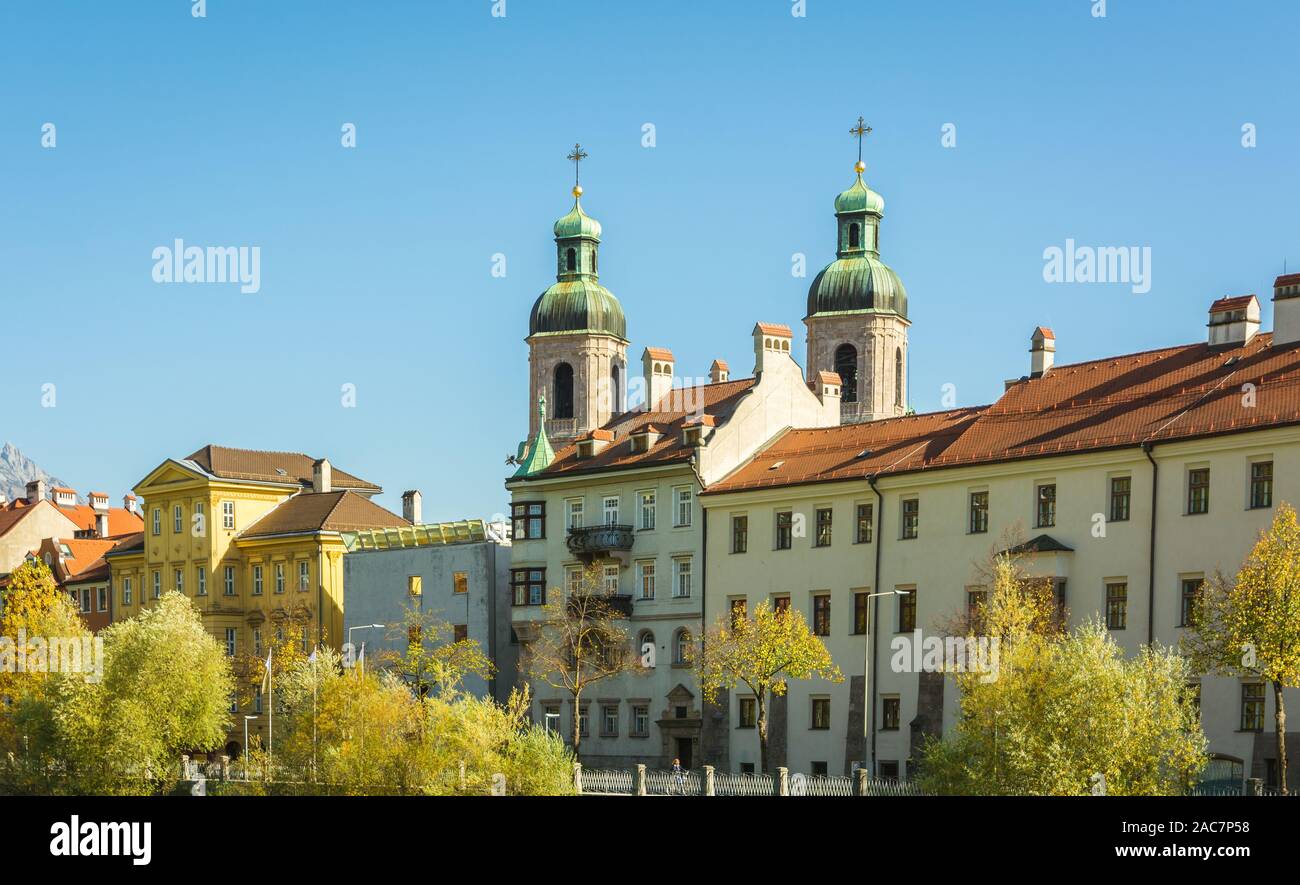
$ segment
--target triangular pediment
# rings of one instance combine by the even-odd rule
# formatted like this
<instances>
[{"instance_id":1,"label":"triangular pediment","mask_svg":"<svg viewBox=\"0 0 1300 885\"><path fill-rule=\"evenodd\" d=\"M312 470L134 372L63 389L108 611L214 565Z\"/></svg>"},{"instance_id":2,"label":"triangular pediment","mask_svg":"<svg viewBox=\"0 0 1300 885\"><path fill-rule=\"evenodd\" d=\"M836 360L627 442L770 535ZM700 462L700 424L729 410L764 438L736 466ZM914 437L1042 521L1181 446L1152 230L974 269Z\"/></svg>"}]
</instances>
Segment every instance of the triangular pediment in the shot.
<instances>
[{"instance_id":1,"label":"triangular pediment","mask_svg":"<svg viewBox=\"0 0 1300 885\"><path fill-rule=\"evenodd\" d=\"M149 490L164 487L204 480L208 478L202 471L198 469L169 458L153 470L134 486L133 491L147 499Z\"/></svg>"},{"instance_id":2,"label":"triangular pediment","mask_svg":"<svg viewBox=\"0 0 1300 885\"><path fill-rule=\"evenodd\" d=\"M668 699L675 702L688 701L694 700L695 695L682 684L678 683L667 695Z\"/></svg>"}]
</instances>

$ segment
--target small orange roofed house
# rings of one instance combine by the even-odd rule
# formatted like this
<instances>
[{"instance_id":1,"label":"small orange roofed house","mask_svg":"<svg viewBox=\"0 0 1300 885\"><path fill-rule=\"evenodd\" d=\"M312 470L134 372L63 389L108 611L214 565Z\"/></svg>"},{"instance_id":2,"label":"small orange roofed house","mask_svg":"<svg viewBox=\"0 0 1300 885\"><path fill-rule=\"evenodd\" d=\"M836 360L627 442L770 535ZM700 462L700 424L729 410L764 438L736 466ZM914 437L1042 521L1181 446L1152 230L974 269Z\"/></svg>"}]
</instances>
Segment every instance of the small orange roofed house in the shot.
<instances>
[{"instance_id":1,"label":"small orange roofed house","mask_svg":"<svg viewBox=\"0 0 1300 885\"><path fill-rule=\"evenodd\" d=\"M383 488L333 466L329 460L300 453L263 451L207 445L184 457L164 459L133 488L143 501L141 534L103 554L110 567L113 620L132 617L172 590L186 595L201 613L205 625L230 656L250 654L265 657L268 646L279 638L301 636L305 650L319 645L342 647L344 533L409 526L410 522L373 502Z\"/></svg>"},{"instance_id":2,"label":"small orange roofed house","mask_svg":"<svg viewBox=\"0 0 1300 885\"><path fill-rule=\"evenodd\" d=\"M27 558L40 558L50 566L59 584L72 591L67 582L75 577L85 580L90 571L98 572L104 563L96 563L102 553L142 527L142 520L134 510L134 496L127 496L122 507L111 507L107 493L91 492L83 504L75 490L60 486L50 487L45 479L27 482L25 497L8 500L0 499L0 588L6 583L8 575ZM91 609L83 608L79 588L76 601L83 614L104 615L85 619L92 630L109 622L108 608L98 609L98 585L91 585Z\"/></svg>"}]
</instances>

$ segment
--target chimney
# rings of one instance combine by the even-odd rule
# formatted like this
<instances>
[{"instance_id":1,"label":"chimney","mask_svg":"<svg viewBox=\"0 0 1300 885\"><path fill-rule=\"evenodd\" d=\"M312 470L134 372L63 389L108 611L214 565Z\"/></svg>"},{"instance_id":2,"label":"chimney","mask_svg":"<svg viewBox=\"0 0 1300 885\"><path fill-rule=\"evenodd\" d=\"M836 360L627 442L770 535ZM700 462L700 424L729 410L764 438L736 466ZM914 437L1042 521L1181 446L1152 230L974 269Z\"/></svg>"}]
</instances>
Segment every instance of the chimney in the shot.
<instances>
[{"instance_id":1,"label":"chimney","mask_svg":"<svg viewBox=\"0 0 1300 885\"><path fill-rule=\"evenodd\" d=\"M1053 366L1056 346L1054 333L1049 328L1038 326L1031 335L1031 367L1030 378L1038 378L1047 373Z\"/></svg>"},{"instance_id":2,"label":"chimney","mask_svg":"<svg viewBox=\"0 0 1300 885\"><path fill-rule=\"evenodd\" d=\"M330 462L323 458L313 462L312 491L318 493L327 493L332 491L332 474Z\"/></svg>"},{"instance_id":3,"label":"chimney","mask_svg":"<svg viewBox=\"0 0 1300 885\"><path fill-rule=\"evenodd\" d=\"M764 369L766 361L783 356L788 359L792 359L791 352L792 331L787 325L758 322L753 330L755 357L755 375L761 374Z\"/></svg>"},{"instance_id":4,"label":"chimney","mask_svg":"<svg viewBox=\"0 0 1300 885\"><path fill-rule=\"evenodd\" d=\"M101 538L107 538L109 535L109 516L107 512L103 511L98 511L95 516L96 533Z\"/></svg>"},{"instance_id":5,"label":"chimney","mask_svg":"<svg viewBox=\"0 0 1300 885\"><path fill-rule=\"evenodd\" d=\"M836 372L819 371L813 381L809 382L810 387L824 406L833 407L832 415L838 420L840 413L842 379Z\"/></svg>"},{"instance_id":6,"label":"chimney","mask_svg":"<svg viewBox=\"0 0 1300 885\"><path fill-rule=\"evenodd\" d=\"M45 479L38 479L27 482L26 486L27 500L29 504L34 504L46 498L47 494L47 487Z\"/></svg>"},{"instance_id":7,"label":"chimney","mask_svg":"<svg viewBox=\"0 0 1300 885\"><path fill-rule=\"evenodd\" d=\"M1240 346L1249 342L1260 329L1260 308L1258 300L1254 294L1219 299L1212 303L1209 311L1208 334L1208 343L1212 346Z\"/></svg>"},{"instance_id":8,"label":"chimney","mask_svg":"<svg viewBox=\"0 0 1300 885\"><path fill-rule=\"evenodd\" d=\"M729 369L728 364L724 361L716 358L711 365L710 370L710 381L715 384L725 382L729 380Z\"/></svg>"},{"instance_id":9,"label":"chimney","mask_svg":"<svg viewBox=\"0 0 1300 885\"><path fill-rule=\"evenodd\" d=\"M418 490L408 490L402 494L402 508L403 518L414 525L419 525L423 523L422 516L422 496Z\"/></svg>"},{"instance_id":10,"label":"chimney","mask_svg":"<svg viewBox=\"0 0 1300 885\"><path fill-rule=\"evenodd\" d=\"M125 494L123 500L123 507L130 513L135 513L137 500L133 494Z\"/></svg>"},{"instance_id":11,"label":"chimney","mask_svg":"<svg viewBox=\"0 0 1300 885\"><path fill-rule=\"evenodd\" d=\"M1292 344L1300 341L1300 273L1276 277L1274 284L1274 328L1272 345L1276 347Z\"/></svg>"},{"instance_id":12,"label":"chimney","mask_svg":"<svg viewBox=\"0 0 1300 885\"><path fill-rule=\"evenodd\" d=\"M106 513L109 509L109 501L107 493L97 492L91 492L88 497L91 508L99 513L101 511Z\"/></svg>"},{"instance_id":13,"label":"chimney","mask_svg":"<svg viewBox=\"0 0 1300 885\"><path fill-rule=\"evenodd\" d=\"M0 491L0 509L6 506L8 502L7 495L2 491Z\"/></svg>"},{"instance_id":14,"label":"chimney","mask_svg":"<svg viewBox=\"0 0 1300 885\"><path fill-rule=\"evenodd\" d=\"M662 398L669 393L672 388L674 372L674 358L671 351L663 348L647 347L642 354L646 398L645 411L654 411Z\"/></svg>"}]
</instances>

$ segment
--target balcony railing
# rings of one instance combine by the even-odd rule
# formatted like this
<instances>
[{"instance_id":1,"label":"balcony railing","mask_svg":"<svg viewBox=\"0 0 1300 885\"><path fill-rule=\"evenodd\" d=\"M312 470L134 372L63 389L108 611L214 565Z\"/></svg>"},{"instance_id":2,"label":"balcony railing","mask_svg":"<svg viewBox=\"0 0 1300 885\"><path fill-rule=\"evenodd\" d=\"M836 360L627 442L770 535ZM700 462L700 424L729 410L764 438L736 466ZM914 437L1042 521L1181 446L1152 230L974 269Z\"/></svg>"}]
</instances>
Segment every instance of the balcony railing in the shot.
<instances>
[{"instance_id":1,"label":"balcony railing","mask_svg":"<svg viewBox=\"0 0 1300 885\"><path fill-rule=\"evenodd\" d=\"M628 551L633 547L634 531L632 525L601 525L586 527L574 527L569 529L566 541L569 551L577 556L591 556L616 551Z\"/></svg>"}]
</instances>

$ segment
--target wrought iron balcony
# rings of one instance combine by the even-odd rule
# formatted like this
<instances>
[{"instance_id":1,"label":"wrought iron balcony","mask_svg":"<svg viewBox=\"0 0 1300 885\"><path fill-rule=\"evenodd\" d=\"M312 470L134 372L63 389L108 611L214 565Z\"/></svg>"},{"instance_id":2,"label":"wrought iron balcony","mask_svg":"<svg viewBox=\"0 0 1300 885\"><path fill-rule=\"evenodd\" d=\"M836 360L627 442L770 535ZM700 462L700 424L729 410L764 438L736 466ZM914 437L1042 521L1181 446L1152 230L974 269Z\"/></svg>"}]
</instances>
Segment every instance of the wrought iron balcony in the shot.
<instances>
[{"instance_id":1,"label":"wrought iron balcony","mask_svg":"<svg viewBox=\"0 0 1300 885\"><path fill-rule=\"evenodd\" d=\"M575 527L569 529L566 542L571 553L580 556L590 556L617 551L630 551L633 545L634 530L631 525L601 525L586 527Z\"/></svg>"},{"instance_id":2,"label":"wrought iron balcony","mask_svg":"<svg viewBox=\"0 0 1300 885\"><path fill-rule=\"evenodd\" d=\"M634 602L632 595L596 593L583 597L569 597L568 606L570 615L576 617L583 616L584 612L589 616L598 613L602 613L607 610L612 615L623 618L631 618L633 614Z\"/></svg>"}]
</instances>

